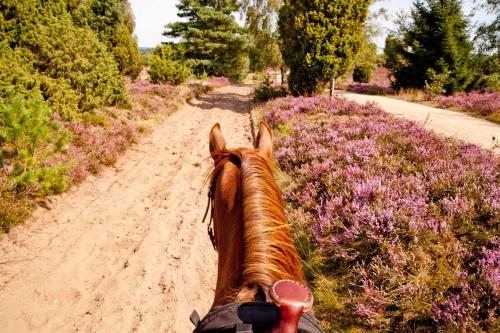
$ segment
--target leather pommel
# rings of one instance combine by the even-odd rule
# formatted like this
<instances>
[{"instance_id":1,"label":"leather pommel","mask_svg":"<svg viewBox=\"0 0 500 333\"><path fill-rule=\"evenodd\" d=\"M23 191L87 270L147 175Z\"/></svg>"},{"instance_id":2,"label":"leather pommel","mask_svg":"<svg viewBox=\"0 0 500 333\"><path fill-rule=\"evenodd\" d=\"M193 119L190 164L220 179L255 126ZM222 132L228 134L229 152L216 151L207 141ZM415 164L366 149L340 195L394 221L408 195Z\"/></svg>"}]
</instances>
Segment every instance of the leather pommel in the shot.
<instances>
[{"instance_id":1,"label":"leather pommel","mask_svg":"<svg viewBox=\"0 0 500 333\"><path fill-rule=\"evenodd\" d=\"M270 295L274 303L279 306L286 305L291 305L302 306L304 312L310 311L312 309L313 301L313 297L311 292L309 288L298 282L290 280L281 280L274 283L271 287L270 291Z\"/></svg>"},{"instance_id":2,"label":"leather pommel","mask_svg":"<svg viewBox=\"0 0 500 333\"><path fill-rule=\"evenodd\" d=\"M298 325L300 318L303 313L311 310L313 303L313 297L309 288L298 282L290 280L280 280L273 284L270 289L270 296L274 303L280 308L281 318L279 325L273 329L273 333L298 333Z\"/></svg>"}]
</instances>

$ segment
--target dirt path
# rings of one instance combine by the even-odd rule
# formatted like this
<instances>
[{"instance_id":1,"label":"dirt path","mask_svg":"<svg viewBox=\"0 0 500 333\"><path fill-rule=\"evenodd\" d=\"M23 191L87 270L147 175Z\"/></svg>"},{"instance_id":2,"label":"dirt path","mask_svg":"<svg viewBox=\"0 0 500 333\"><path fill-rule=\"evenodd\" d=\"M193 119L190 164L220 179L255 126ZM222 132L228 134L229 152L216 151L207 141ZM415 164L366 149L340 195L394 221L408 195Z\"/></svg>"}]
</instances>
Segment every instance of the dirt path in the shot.
<instances>
[{"instance_id":1,"label":"dirt path","mask_svg":"<svg viewBox=\"0 0 500 333\"><path fill-rule=\"evenodd\" d=\"M426 128L433 130L438 133L448 136L453 136L468 142L476 144L488 149L492 149L498 154L500 154L500 146L498 146L498 140L500 140L500 125L470 116L463 113L431 107L415 103L408 102L396 99L379 96L372 96L340 91L340 95L359 103L365 103L369 101L375 102L385 111L394 115L416 121L421 124L424 124Z\"/></svg>"},{"instance_id":2,"label":"dirt path","mask_svg":"<svg viewBox=\"0 0 500 333\"><path fill-rule=\"evenodd\" d=\"M0 332L189 332L192 328L188 318L194 307L203 315L211 304L216 275L216 255L206 233L206 225L201 224L206 202L205 175L210 165L208 149L208 136L211 126L216 122L220 122L228 142L235 146L247 146L251 144L250 121L249 116L251 87L242 85L225 87L182 108L159 125L153 132L125 154L113 168L108 168L98 177L92 177L79 186L56 198L51 210L38 209L32 219L0 239Z\"/></svg>"}]
</instances>

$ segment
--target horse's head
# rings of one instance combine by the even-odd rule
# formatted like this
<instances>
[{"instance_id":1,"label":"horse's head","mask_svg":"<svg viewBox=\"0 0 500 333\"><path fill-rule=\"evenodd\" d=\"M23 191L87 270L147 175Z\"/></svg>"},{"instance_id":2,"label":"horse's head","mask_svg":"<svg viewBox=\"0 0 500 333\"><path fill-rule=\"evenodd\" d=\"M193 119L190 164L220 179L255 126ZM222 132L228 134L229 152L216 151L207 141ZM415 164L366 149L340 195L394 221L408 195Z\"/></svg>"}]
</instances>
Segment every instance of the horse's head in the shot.
<instances>
[{"instance_id":1,"label":"horse's head","mask_svg":"<svg viewBox=\"0 0 500 333\"><path fill-rule=\"evenodd\" d=\"M278 280L289 279L303 283L304 279L299 259L294 245L289 226L286 221L281 195L272 173L273 167L270 158L272 154L272 132L265 123L261 123L255 148L228 149L218 123L213 127L210 134L210 153L215 165L210 178L214 208L213 212L215 243L219 256L218 275L214 302L214 306L255 300L270 301L269 287Z\"/></svg>"}]
</instances>

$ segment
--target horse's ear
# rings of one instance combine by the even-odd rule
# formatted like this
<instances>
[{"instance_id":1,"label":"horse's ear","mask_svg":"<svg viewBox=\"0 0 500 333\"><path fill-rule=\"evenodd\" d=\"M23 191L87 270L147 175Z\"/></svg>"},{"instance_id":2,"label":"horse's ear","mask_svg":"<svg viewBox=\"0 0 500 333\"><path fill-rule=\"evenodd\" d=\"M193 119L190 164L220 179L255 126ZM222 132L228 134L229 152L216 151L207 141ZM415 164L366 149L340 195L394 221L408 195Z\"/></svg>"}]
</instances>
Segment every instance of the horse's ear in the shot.
<instances>
[{"instance_id":1,"label":"horse's ear","mask_svg":"<svg viewBox=\"0 0 500 333\"><path fill-rule=\"evenodd\" d=\"M216 123L212 128L210 133L209 140L209 145L211 157L214 158L217 154L218 153L222 152L225 148L225 141L221 131L219 123Z\"/></svg>"},{"instance_id":2,"label":"horse's ear","mask_svg":"<svg viewBox=\"0 0 500 333\"><path fill-rule=\"evenodd\" d=\"M260 151L260 152L264 157L269 158L271 157L273 148L273 144L272 133L269 127L266 123L262 121L260 124L259 132L257 138L256 142L256 146Z\"/></svg>"}]
</instances>

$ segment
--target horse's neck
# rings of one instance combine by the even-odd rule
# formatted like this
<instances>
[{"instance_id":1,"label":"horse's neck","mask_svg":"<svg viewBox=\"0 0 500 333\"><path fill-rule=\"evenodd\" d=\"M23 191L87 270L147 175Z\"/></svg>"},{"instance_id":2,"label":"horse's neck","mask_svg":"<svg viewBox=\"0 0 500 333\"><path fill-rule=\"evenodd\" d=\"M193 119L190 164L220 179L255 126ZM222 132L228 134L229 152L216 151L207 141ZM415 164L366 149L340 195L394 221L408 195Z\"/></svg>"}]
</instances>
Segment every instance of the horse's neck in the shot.
<instances>
[{"instance_id":1,"label":"horse's neck","mask_svg":"<svg viewBox=\"0 0 500 333\"><path fill-rule=\"evenodd\" d=\"M215 203L215 233L219 255L218 274L214 305L220 305L232 302L252 301L260 290L268 300L268 288L273 282L283 279L292 279L303 283L303 274L301 270L300 263L289 229L286 223L280 193L267 165L262 165L262 161L247 161L244 155L240 168L231 163L227 163L217 179ZM247 162L254 162L258 167L253 169L253 164Z\"/></svg>"},{"instance_id":2,"label":"horse's neck","mask_svg":"<svg viewBox=\"0 0 500 333\"><path fill-rule=\"evenodd\" d=\"M214 223L219 261L217 283L214 302L214 306L226 304L232 302L238 291L239 285L241 281L241 270L243 257L242 253L243 249L243 229L241 203L241 195L238 184L240 175L238 168L231 164L227 164L224 171L217 180L216 188L224 188L224 196L221 191L217 191L215 198L216 202L214 214L214 219L219 223Z\"/></svg>"}]
</instances>

